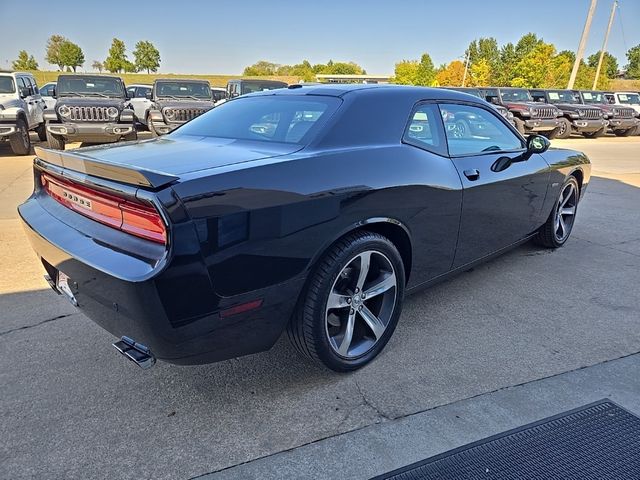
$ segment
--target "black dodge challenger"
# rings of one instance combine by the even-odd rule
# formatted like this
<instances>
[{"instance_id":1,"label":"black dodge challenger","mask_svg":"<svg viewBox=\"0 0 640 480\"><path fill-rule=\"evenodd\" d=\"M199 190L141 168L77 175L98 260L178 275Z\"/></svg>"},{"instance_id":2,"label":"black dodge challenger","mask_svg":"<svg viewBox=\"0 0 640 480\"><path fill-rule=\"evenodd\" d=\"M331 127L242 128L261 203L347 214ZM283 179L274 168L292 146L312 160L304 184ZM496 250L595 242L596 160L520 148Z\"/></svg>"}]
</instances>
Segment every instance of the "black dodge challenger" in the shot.
<instances>
[{"instance_id":1,"label":"black dodge challenger","mask_svg":"<svg viewBox=\"0 0 640 480\"><path fill-rule=\"evenodd\" d=\"M34 194L18 209L31 243L41 260L51 286L119 340L114 345L125 355L145 368L158 359L179 365L213 362L269 349L285 330L298 351L339 372L364 366L382 350L398 324L404 294L447 277L531 238L547 249L563 246L572 231L577 207L590 179L590 163L581 152L549 148L548 140L537 135L525 139L489 104L468 94L440 89L374 85L298 86L244 96L225 103L159 139L60 152L36 149ZM474 129L459 130L457 117L473 122Z\"/></svg>"}]
</instances>

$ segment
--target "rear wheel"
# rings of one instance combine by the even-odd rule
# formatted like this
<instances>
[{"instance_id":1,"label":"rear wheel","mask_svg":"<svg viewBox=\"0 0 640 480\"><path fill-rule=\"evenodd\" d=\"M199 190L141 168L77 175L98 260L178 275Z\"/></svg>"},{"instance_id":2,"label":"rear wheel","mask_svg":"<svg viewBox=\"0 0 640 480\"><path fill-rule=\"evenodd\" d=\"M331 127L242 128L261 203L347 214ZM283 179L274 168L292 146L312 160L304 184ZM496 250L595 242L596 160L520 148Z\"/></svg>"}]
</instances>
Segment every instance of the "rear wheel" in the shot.
<instances>
[{"instance_id":1,"label":"rear wheel","mask_svg":"<svg viewBox=\"0 0 640 480\"><path fill-rule=\"evenodd\" d=\"M535 242L547 248L557 248L562 246L570 236L575 220L579 198L579 186L575 177L571 176L565 182L562 187L556 204L547 221L538 231L534 239Z\"/></svg>"},{"instance_id":2,"label":"rear wheel","mask_svg":"<svg viewBox=\"0 0 640 480\"><path fill-rule=\"evenodd\" d=\"M569 120L565 118L562 118L558 121L560 122L557 131L556 137L561 139L565 139L570 137L571 133L571 124Z\"/></svg>"},{"instance_id":3,"label":"rear wheel","mask_svg":"<svg viewBox=\"0 0 640 480\"><path fill-rule=\"evenodd\" d=\"M516 118L514 118L515 127L522 136L525 136L526 134L525 125L523 120Z\"/></svg>"},{"instance_id":4,"label":"rear wheel","mask_svg":"<svg viewBox=\"0 0 640 480\"><path fill-rule=\"evenodd\" d=\"M586 138L598 138L604 136L606 133L606 127L601 128L601 129L594 132L583 132L582 135Z\"/></svg>"},{"instance_id":5,"label":"rear wheel","mask_svg":"<svg viewBox=\"0 0 640 480\"><path fill-rule=\"evenodd\" d=\"M31 142L29 134L28 127L24 119L19 118L16 124L17 128L17 132L9 137L10 146L12 150L15 155L26 155L30 153Z\"/></svg>"},{"instance_id":6,"label":"rear wheel","mask_svg":"<svg viewBox=\"0 0 640 480\"><path fill-rule=\"evenodd\" d=\"M59 135L54 134L48 131L46 133L48 143L50 148L58 150L64 150L65 148L65 141L63 137Z\"/></svg>"},{"instance_id":7,"label":"rear wheel","mask_svg":"<svg viewBox=\"0 0 640 480\"><path fill-rule=\"evenodd\" d=\"M40 141L47 141L46 126L44 122L40 124L36 130L36 132Z\"/></svg>"},{"instance_id":8,"label":"rear wheel","mask_svg":"<svg viewBox=\"0 0 640 480\"><path fill-rule=\"evenodd\" d=\"M624 130L614 130L613 133L617 136L622 137L626 137L634 135L636 131L636 127L632 127L632 128Z\"/></svg>"},{"instance_id":9,"label":"rear wheel","mask_svg":"<svg viewBox=\"0 0 640 480\"><path fill-rule=\"evenodd\" d=\"M330 369L341 372L354 370L363 366L375 358L384 347L393 333L400 315L404 293L404 265L397 249L387 238L378 234L364 231L352 234L338 241L319 262L310 277L308 285L303 293L297 310L288 327L288 336L296 348L305 355L323 364Z\"/></svg>"}]
</instances>

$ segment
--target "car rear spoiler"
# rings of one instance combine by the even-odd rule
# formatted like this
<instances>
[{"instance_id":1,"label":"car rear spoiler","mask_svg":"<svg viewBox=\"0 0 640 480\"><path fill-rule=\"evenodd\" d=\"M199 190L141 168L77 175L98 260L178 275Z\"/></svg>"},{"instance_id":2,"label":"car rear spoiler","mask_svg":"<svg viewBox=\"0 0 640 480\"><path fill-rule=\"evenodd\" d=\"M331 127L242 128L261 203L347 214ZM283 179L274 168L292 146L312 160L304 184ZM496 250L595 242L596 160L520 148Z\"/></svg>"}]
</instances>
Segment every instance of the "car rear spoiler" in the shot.
<instances>
[{"instance_id":1,"label":"car rear spoiler","mask_svg":"<svg viewBox=\"0 0 640 480\"><path fill-rule=\"evenodd\" d=\"M36 157L35 162L41 161L85 174L118 182L147 188L158 189L176 181L179 177L147 169L140 169L133 166L129 167L124 165L102 162L82 153L70 151L61 151L42 148L35 146Z\"/></svg>"}]
</instances>

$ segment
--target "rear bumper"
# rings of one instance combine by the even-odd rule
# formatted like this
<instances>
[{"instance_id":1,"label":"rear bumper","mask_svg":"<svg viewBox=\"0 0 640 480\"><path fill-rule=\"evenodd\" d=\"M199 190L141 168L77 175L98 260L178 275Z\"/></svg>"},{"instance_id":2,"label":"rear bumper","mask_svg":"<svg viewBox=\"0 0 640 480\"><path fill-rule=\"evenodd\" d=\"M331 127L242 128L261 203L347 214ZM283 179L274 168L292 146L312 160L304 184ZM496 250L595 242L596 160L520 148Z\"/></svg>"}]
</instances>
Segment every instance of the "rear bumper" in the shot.
<instances>
[{"instance_id":1,"label":"rear bumper","mask_svg":"<svg viewBox=\"0 0 640 480\"><path fill-rule=\"evenodd\" d=\"M149 347L153 355L160 360L177 364L197 364L214 362L266 350L277 341L292 313L303 282L302 276L280 285L232 297L217 298L209 281L196 273L200 265L189 264L185 258L179 257L174 266L168 257L157 258L158 252L151 250L144 255L129 255L121 249L115 249L117 238L99 241L85 234L81 224L89 219L77 218L78 224L61 220L54 210L57 203L47 204L48 198L36 193L19 207L19 214L29 241L50 276L55 280L59 270L69 277L69 286L80 310L97 324L117 337L127 336ZM187 318L175 314L175 302L211 303L206 313ZM248 312L225 316L220 312L257 299L263 300L261 306ZM110 344L105 341L105 351L112 351ZM112 235L126 235L113 230ZM143 254L145 246L140 241ZM98 225L107 231L112 229Z\"/></svg>"},{"instance_id":2,"label":"rear bumper","mask_svg":"<svg viewBox=\"0 0 640 480\"><path fill-rule=\"evenodd\" d=\"M600 130L608 125L608 121L603 119L597 120L575 120L571 121L573 130L578 133L584 133L582 132L590 133L595 132Z\"/></svg>"},{"instance_id":3,"label":"rear bumper","mask_svg":"<svg viewBox=\"0 0 640 480\"><path fill-rule=\"evenodd\" d=\"M132 133L135 129L134 123L101 123L97 124L91 123L47 123L47 131L53 134L60 135L67 139L76 139L81 140L99 139L116 141L122 136Z\"/></svg>"},{"instance_id":4,"label":"rear bumper","mask_svg":"<svg viewBox=\"0 0 640 480\"><path fill-rule=\"evenodd\" d=\"M536 132L539 131L549 131L557 128L559 124L559 120L557 119L529 119L524 121L524 125L527 130Z\"/></svg>"}]
</instances>

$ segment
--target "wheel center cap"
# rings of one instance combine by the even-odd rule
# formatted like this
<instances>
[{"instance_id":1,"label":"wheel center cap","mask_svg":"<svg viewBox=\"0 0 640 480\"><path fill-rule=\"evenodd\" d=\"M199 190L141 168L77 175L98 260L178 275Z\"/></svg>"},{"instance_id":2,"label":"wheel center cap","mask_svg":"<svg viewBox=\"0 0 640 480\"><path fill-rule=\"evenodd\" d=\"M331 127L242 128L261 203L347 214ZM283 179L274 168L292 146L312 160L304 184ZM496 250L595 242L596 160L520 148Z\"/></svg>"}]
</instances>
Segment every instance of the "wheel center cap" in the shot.
<instances>
[{"instance_id":1,"label":"wheel center cap","mask_svg":"<svg viewBox=\"0 0 640 480\"><path fill-rule=\"evenodd\" d=\"M361 303L361 298L360 294L355 294L357 295L354 295L352 300L354 304L358 305L359 304Z\"/></svg>"}]
</instances>

